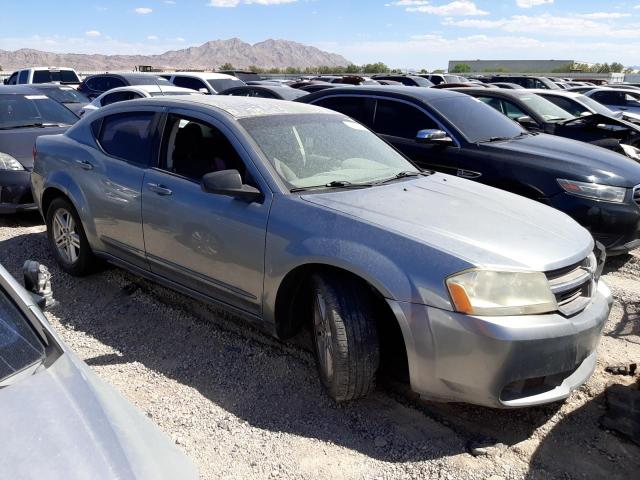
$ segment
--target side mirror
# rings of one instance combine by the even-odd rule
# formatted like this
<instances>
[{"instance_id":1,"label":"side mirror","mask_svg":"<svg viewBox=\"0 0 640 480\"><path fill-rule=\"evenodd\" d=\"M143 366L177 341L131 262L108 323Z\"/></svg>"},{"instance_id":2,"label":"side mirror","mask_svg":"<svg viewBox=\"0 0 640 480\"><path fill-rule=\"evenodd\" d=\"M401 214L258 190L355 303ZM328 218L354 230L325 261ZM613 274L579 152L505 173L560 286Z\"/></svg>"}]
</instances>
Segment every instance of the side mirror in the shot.
<instances>
[{"instance_id":1,"label":"side mirror","mask_svg":"<svg viewBox=\"0 0 640 480\"><path fill-rule=\"evenodd\" d=\"M201 184L203 191L210 193L229 196L251 202L258 200L262 197L261 191L251 186L242 184L241 174L236 170L232 170L225 170L208 173L202 177Z\"/></svg>"},{"instance_id":2,"label":"side mirror","mask_svg":"<svg viewBox=\"0 0 640 480\"><path fill-rule=\"evenodd\" d=\"M517 118L516 119L516 123L517 122L521 125L526 128L537 128L538 126L537 122L534 120L529 116L522 116Z\"/></svg>"},{"instance_id":3,"label":"side mirror","mask_svg":"<svg viewBox=\"0 0 640 480\"><path fill-rule=\"evenodd\" d=\"M588 111L584 111L580 113L580 117L587 117L591 115L592 115L592 113Z\"/></svg>"},{"instance_id":4,"label":"side mirror","mask_svg":"<svg viewBox=\"0 0 640 480\"><path fill-rule=\"evenodd\" d=\"M426 129L418 131L416 135L416 141L420 143L439 145L447 146L452 144L453 142L452 138L448 136L446 132L438 129Z\"/></svg>"},{"instance_id":5,"label":"side mirror","mask_svg":"<svg viewBox=\"0 0 640 480\"><path fill-rule=\"evenodd\" d=\"M209 90L207 88L203 87L201 88L199 88L198 91L199 92L207 95L210 94Z\"/></svg>"},{"instance_id":6,"label":"side mirror","mask_svg":"<svg viewBox=\"0 0 640 480\"><path fill-rule=\"evenodd\" d=\"M27 260L23 266L23 276L25 289L29 291L40 308L44 310L51 308L57 304L53 297L51 285L51 275L46 266L43 265L36 261Z\"/></svg>"}]
</instances>

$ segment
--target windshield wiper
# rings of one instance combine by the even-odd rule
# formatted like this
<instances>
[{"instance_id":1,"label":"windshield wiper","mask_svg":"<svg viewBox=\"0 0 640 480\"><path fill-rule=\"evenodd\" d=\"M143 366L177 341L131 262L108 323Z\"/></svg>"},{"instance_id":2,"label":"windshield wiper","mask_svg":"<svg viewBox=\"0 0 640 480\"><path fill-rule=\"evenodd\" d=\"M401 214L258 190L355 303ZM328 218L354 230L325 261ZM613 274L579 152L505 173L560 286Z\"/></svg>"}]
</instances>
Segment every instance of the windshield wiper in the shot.
<instances>
[{"instance_id":1,"label":"windshield wiper","mask_svg":"<svg viewBox=\"0 0 640 480\"><path fill-rule=\"evenodd\" d=\"M488 139L479 141L478 143L489 143L501 141L505 141L512 140L533 134L530 132L522 132L512 137L502 136L495 136L491 137Z\"/></svg>"},{"instance_id":2,"label":"windshield wiper","mask_svg":"<svg viewBox=\"0 0 640 480\"><path fill-rule=\"evenodd\" d=\"M0 127L0 130L6 130L26 128L36 128L57 127L66 126L66 124L51 123L35 122L34 123L24 124L15 125L11 126Z\"/></svg>"},{"instance_id":3,"label":"windshield wiper","mask_svg":"<svg viewBox=\"0 0 640 480\"><path fill-rule=\"evenodd\" d=\"M402 171L392 177L375 182L375 185L379 185L391 182L398 179L413 177L430 175L434 172L407 171Z\"/></svg>"},{"instance_id":4,"label":"windshield wiper","mask_svg":"<svg viewBox=\"0 0 640 480\"><path fill-rule=\"evenodd\" d=\"M345 180L335 180L325 184L312 186L302 187L298 187L290 189L291 193L299 192L313 189L332 188L364 188L373 186L375 184L369 183L355 183L355 184Z\"/></svg>"}]
</instances>

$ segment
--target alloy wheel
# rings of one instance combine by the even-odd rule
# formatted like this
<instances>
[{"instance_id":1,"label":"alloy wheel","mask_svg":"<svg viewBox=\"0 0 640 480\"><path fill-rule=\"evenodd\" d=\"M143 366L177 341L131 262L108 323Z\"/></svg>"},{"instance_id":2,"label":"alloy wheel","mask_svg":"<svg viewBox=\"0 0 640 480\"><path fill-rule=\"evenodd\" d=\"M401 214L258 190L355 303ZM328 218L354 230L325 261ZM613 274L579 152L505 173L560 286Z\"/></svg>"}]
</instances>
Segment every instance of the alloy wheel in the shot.
<instances>
[{"instance_id":1,"label":"alloy wheel","mask_svg":"<svg viewBox=\"0 0 640 480\"><path fill-rule=\"evenodd\" d=\"M330 381L333 375L333 338L331 330L330 319L328 318L327 305L325 299L320 293L316 293L314 304L314 337L319 363L324 371L327 381Z\"/></svg>"},{"instance_id":2,"label":"alloy wheel","mask_svg":"<svg viewBox=\"0 0 640 480\"><path fill-rule=\"evenodd\" d=\"M63 208L59 208L55 213L53 219L53 239L58 252L62 259L71 264L75 263L78 260L80 252L80 237L76 228L76 223L71 213Z\"/></svg>"}]
</instances>

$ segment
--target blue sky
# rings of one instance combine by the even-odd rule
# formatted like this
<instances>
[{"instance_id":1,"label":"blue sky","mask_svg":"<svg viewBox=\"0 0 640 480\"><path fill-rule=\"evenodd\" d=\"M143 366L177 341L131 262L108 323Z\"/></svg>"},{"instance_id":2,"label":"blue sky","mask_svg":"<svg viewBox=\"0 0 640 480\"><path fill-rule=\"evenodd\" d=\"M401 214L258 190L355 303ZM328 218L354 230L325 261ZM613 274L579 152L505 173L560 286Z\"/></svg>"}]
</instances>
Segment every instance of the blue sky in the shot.
<instances>
[{"instance_id":1,"label":"blue sky","mask_svg":"<svg viewBox=\"0 0 640 480\"><path fill-rule=\"evenodd\" d=\"M341 54L355 63L382 61L393 67L410 68L418 67L435 68L444 67L449 59L533 58L548 59L575 59L594 62L619 61L627 65L640 65L640 1L548 0L353 0L135 0L88 0L40 1L20 0L3 3L0 18L0 49L12 50L25 47L59 52L149 54L198 45L209 40L237 37L251 43L271 38L293 40Z\"/></svg>"}]
</instances>

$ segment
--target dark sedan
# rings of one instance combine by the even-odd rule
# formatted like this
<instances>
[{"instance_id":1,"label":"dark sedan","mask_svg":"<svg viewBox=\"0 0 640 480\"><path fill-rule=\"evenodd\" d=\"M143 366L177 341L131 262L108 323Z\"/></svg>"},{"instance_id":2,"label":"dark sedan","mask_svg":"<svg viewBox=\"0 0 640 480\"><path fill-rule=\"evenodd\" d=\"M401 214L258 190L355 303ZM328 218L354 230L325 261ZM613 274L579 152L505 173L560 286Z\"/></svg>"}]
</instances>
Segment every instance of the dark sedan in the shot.
<instances>
[{"instance_id":1,"label":"dark sedan","mask_svg":"<svg viewBox=\"0 0 640 480\"><path fill-rule=\"evenodd\" d=\"M640 129L631 123L609 116L598 113L591 114L587 116L577 116L530 90L478 89L466 89L458 90L472 96L487 104L520 124L530 132L541 132L573 139L590 143L624 154L623 145L637 146L640 142Z\"/></svg>"},{"instance_id":2,"label":"dark sedan","mask_svg":"<svg viewBox=\"0 0 640 480\"><path fill-rule=\"evenodd\" d=\"M254 97L277 99L282 100L294 100L307 94L308 92L286 86L247 85L247 86L234 87L223 91L217 94L220 95Z\"/></svg>"},{"instance_id":3,"label":"dark sedan","mask_svg":"<svg viewBox=\"0 0 640 480\"><path fill-rule=\"evenodd\" d=\"M31 193L30 180L30 172L33 166L33 151L36 138L41 135L45 135L63 133L66 129L77 121L78 117L65 107L47 96L30 87L16 86L0 86L0 214L13 213L36 209Z\"/></svg>"},{"instance_id":4,"label":"dark sedan","mask_svg":"<svg viewBox=\"0 0 640 480\"><path fill-rule=\"evenodd\" d=\"M588 229L596 239L606 246L610 254L620 254L640 246L640 164L619 154L589 144L551 135L528 132L515 122L473 97L449 90L388 87L336 88L308 95L296 101L318 105L344 113L369 127L423 168L436 170L471 179L543 202L568 214Z\"/></svg>"},{"instance_id":5,"label":"dark sedan","mask_svg":"<svg viewBox=\"0 0 640 480\"><path fill-rule=\"evenodd\" d=\"M89 99L93 100L103 93L114 88L138 85L151 85L156 84L162 86L173 86L167 79L157 75L144 73L126 73L114 74L108 73L106 74L98 74L89 76L82 82L78 88L79 91L86 95Z\"/></svg>"},{"instance_id":6,"label":"dark sedan","mask_svg":"<svg viewBox=\"0 0 640 480\"><path fill-rule=\"evenodd\" d=\"M56 84L33 84L29 87L37 90L63 105L72 111L74 114L79 115L83 107L90 103L89 98L75 88L68 86Z\"/></svg>"}]
</instances>

